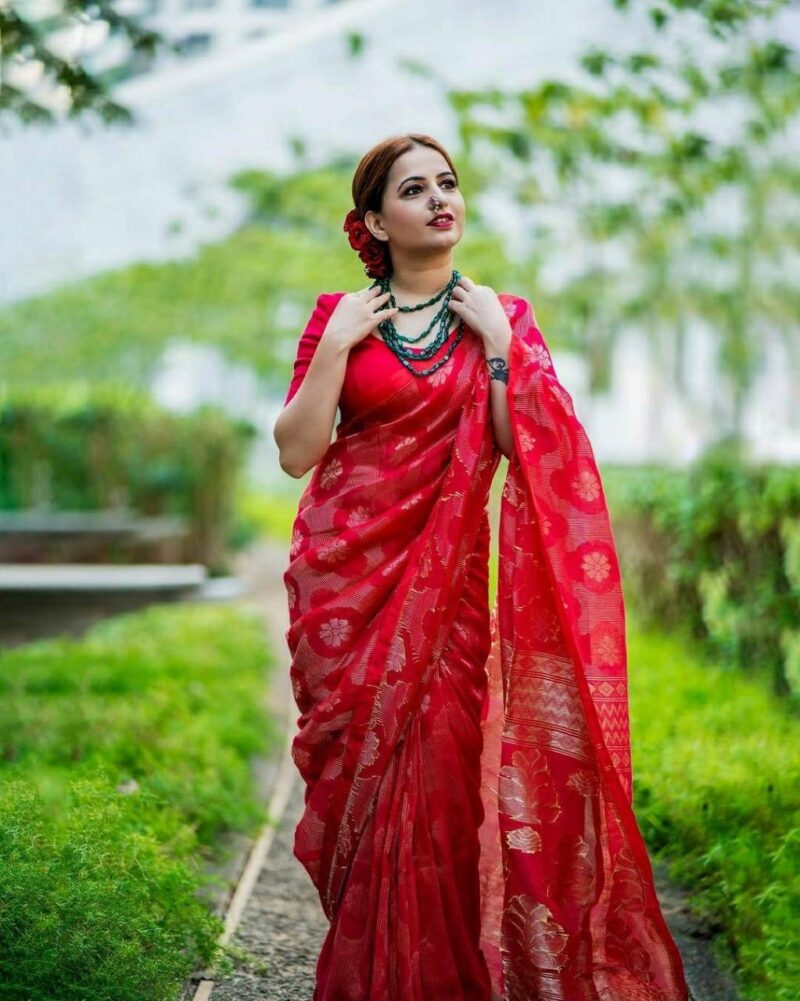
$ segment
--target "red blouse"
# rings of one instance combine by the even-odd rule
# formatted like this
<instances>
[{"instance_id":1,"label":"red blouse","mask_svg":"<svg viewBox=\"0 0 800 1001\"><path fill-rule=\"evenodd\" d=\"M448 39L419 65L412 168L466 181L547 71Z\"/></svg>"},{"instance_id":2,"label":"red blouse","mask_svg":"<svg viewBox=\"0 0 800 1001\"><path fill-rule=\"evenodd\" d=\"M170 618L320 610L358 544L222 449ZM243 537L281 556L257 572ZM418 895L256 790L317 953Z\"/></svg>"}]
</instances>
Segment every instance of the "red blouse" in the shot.
<instances>
[{"instance_id":1,"label":"red blouse","mask_svg":"<svg viewBox=\"0 0 800 1001\"><path fill-rule=\"evenodd\" d=\"M346 423L352 418L368 411L411 381L423 384L441 372L439 379L434 379L434 386L443 377L449 366L445 364L429 377L420 378L409 372L384 342L373 334L369 334L350 349L340 396L339 405L342 421ZM285 406L298 390L329 319L345 291L319 294L315 307L298 343L292 378L284 402ZM431 358L412 362L416 369L425 369L446 353L452 342L452 335ZM465 326L464 338L469 335L469 328ZM452 354L459 352L459 344Z\"/></svg>"}]
</instances>

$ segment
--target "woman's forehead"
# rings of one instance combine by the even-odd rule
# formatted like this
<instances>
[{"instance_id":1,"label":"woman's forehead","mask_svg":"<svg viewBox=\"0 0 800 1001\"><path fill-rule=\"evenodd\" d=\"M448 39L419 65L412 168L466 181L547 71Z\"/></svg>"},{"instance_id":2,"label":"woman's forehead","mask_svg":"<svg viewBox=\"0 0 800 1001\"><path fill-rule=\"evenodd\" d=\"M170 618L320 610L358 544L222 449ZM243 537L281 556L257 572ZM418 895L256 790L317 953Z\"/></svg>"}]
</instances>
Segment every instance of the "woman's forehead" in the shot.
<instances>
[{"instance_id":1,"label":"woman's forehead","mask_svg":"<svg viewBox=\"0 0 800 1001\"><path fill-rule=\"evenodd\" d=\"M397 178L398 182L410 175L415 174L435 175L442 172L451 172L451 168L444 157L436 150L425 147L407 151L399 156L390 169L390 176L393 180Z\"/></svg>"}]
</instances>

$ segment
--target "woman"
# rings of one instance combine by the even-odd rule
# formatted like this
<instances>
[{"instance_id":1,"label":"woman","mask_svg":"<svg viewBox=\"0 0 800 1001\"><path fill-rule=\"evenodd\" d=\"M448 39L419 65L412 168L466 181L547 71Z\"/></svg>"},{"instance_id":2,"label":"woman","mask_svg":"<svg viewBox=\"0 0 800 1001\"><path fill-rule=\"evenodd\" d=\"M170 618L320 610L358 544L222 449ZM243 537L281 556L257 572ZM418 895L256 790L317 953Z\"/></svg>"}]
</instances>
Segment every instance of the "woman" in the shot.
<instances>
[{"instance_id":1,"label":"woman","mask_svg":"<svg viewBox=\"0 0 800 1001\"><path fill-rule=\"evenodd\" d=\"M321 294L298 347L294 373L275 432L283 469L296 477L315 467L299 504L285 577L290 613L291 679L300 717L292 751L306 787L304 812L295 832L295 853L313 880L330 925L317 965L314 1001L600 1001L685 1001L688 995L680 957L659 910L649 859L632 811L624 611L617 559L601 483L588 439L562 386L528 300L480 286L453 270L452 251L463 232L465 209L454 164L437 140L417 133L388 139L371 150L357 167L345 230L375 283L359 292ZM500 512L498 594L490 615L488 593L488 495L501 452L509 458ZM342 416L331 443L337 405Z\"/></svg>"}]
</instances>

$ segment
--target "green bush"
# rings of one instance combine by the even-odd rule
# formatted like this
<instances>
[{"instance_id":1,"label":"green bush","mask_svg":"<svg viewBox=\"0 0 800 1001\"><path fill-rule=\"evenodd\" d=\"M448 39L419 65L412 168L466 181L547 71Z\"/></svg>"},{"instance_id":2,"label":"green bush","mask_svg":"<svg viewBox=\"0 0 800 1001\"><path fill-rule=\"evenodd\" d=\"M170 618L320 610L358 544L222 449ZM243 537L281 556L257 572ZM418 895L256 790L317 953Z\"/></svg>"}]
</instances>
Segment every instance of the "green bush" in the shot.
<instances>
[{"instance_id":1,"label":"green bush","mask_svg":"<svg viewBox=\"0 0 800 1001\"><path fill-rule=\"evenodd\" d=\"M180 604L157 606L97 624L84 638L47 640L5 652L0 688L0 982L9 1001L174 999L176 988L193 969L215 962L214 941L221 928L204 900L214 879L201 873L201 864L219 860L224 831L255 832L266 817L254 783L252 756L276 751L279 731L263 707L269 657L260 615L230 606Z\"/></svg>"},{"instance_id":2,"label":"green bush","mask_svg":"<svg viewBox=\"0 0 800 1001\"><path fill-rule=\"evenodd\" d=\"M35 789L23 780L0 785L0 984L0 996L11 1001L83 1001L87 998L121 1001L174 1001L177 990L198 961L204 964L213 960L222 923L197 896L198 875L192 839L176 813L169 816L174 838L167 846L152 830L152 812L168 809L148 793L124 796L115 790L112 780L78 780L70 789L68 809L54 821ZM159 833L163 836L165 824L162 816Z\"/></svg>"},{"instance_id":3,"label":"green bush","mask_svg":"<svg viewBox=\"0 0 800 1001\"><path fill-rule=\"evenodd\" d=\"M611 473L607 478L615 535L619 544L626 598L647 624L688 625L693 636L706 642L711 653L725 662L753 672L770 674L776 693L792 695L792 705L800 699L800 468L768 464L756 465L745 461L735 447L724 443L707 451L687 472L648 468L629 475Z\"/></svg>"},{"instance_id":4,"label":"green bush","mask_svg":"<svg viewBox=\"0 0 800 1001\"><path fill-rule=\"evenodd\" d=\"M732 967L746 1001L791 1001L800 996L800 955L796 947L800 911L800 722L787 709L786 701L775 696L764 683L715 663L685 631L674 629L671 636L641 630L631 618L629 630L634 797L637 816L649 846L671 860L670 875L688 886L693 908L716 937L720 959Z\"/></svg>"},{"instance_id":5,"label":"green bush","mask_svg":"<svg viewBox=\"0 0 800 1001\"><path fill-rule=\"evenodd\" d=\"M176 515L186 518L189 534L185 559L207 563L214 570L222 568L227 537L232 523L233 500L249 443L257 431L250 422L232 420L215 408L203 408L183 417L165 412L140 393L120 385L53 385L45 387L19 388L0 395L0 511L33 508L82 511L123 507L145 515Z\"/></svg>"}]
</instances>

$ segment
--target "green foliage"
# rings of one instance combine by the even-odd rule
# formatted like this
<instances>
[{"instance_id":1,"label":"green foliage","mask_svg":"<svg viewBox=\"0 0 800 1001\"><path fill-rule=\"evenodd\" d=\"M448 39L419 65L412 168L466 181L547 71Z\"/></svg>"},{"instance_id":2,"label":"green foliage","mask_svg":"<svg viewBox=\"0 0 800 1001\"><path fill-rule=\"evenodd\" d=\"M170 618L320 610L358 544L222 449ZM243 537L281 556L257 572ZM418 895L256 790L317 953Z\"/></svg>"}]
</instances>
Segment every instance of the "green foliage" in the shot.
<instances>
[{"instance_id":1,"label":"green foliage","mask_svg":"<svg viewBox=\"0 0 800 1001\"><path fill-rule=\"evenodd\" d=\"M723 443L707 451L688 471L646 470L612 483L610 501L615 513L615 534L620 544L626 594L645 622L674 625L686 622L695 637L704 639L713 653L729 664L751 672L769 671L777 693L788 694L800 704L797 665L800 612L800 588L798 584L798 543L800 520L800 469L769 464L751 465L736 447Z\"/></svg>"},{"instance_id":2,"label":"green foliage","mask_svg":"<svg viewBox=\"0 0 800 1001\"><path fill-rule=\"evenodd\" d=\"M187 604L154 607L97 624L84 638L47 640L5 652L0 684L0 895L0 978L8 1001L64 999L170 999L191 970L216 960L215 940L222 927L202 899L211 881L199 868L203 859L217 855L220 834L231 829L253 833L265 818L251 772L251 757L277 749L278 729L262 708L266 666L274 664L265 646L262 620L254 612L229 607Z\"/></svg>"},{"instance_id":3,"label":"green foliage","mask_svg":"<svg viewBox=\"0 0 800 1001\"><path fill-rule=\"evenodd\" d=\"M186 416L174 416L160 409L138 390L121 385L55 384L0 393L0 511L36 507L58 510L93 510L125 506L146 515L179 515L187 518L190 534L185 558L209 564L213 571L223 567L226 538L232 518L232 500L255 427L247 421L234 421L213 407L202 408Z\"/></svg>"},{"instance_id":4,"label":"green foliage","mask_svg":"<svg viewBox=\"0 0 800 1001\"><path fill-rule=\"evenodd\" d=\"M685 632L673 626L669 635L643 631L635 619L629 621L629 634L634 794L637 817L649 846L671 860L671 875L690 890L692 907L715 937L721 961L732 966L745 1001L793 1001L800 993L800 964L796 947L796 930L800 916L800 722L761 684L708 659Z\"/></svg>"},{"instance_id":5,"label":"green foliage","mask_svg":"<svg viewBox=\"0 0 800 1001\"><path fill-rule=\"evenodd\" d=\"M100 779L77 781L70 790L69 808L56 824L50 821L35 790L22 780L0 786L0 899L0 979L3 999L13 1001L84 1001L88 996L99 1001L171 1001L197 962L208 963L216 954L215 940L222 930L222 923L196 895L198 877L183 830L176 828L177 842L166 847L151 831L150 814L154 807L146 796L122 797L111 784Z\"/></svg>"},{"instance_id":6,"label":"green foliage","mask_svg":"<svg viewBox=\"0 0 800 1001\"><path fill-rule=\"evenodd\" d=\"M49 87L57 87L66 100L65 119L85 119L95 115L105 124L132 125L137 119L131 110L110 97L110 84L134 71L134 58L130 62L126 73L96 72L87 67L85 60L73 54L62 56L49 40L49 34L68 31L76 26L101 27L129 46L141 70L143 58L151 59L159 48L175 48L165 37L142 24L139 18L123 12L112 0L64 0L44 7L17 2L0 4L0 38L2 42L2 59L8 66L35 67L41 74ZM0 74L0 115L2 119L15 118L23 123L53 126L62 119L61 113L54 112L48 101L41 101L42 89L39 72L35 74L36 84L32 87L24 85L16 73L4 72Z\"/></svg>"},{"instance_id":7,"label":"green foliage","mask_svg":"<svg viewBox=\"0 0 800 1001\"><path fill-rule=\"evenodd\" d=\"M710 33L719 38L727 37L754 19L772 15L786 5L784 0L650 0L648 14L654 26L661 31L674 17L692 13L704 20ZM631 6L631 0L613 0L614 6L625 10Z\"/></svg>"},{"instance_id":8,"label":"green foliage","mask_svg":"<svg viewBox=\"0 0 800 1001\"><path fill-rule=\"evenodd\" d=\"M230 361L248 363L264 374L276 363L279 331L275 323L279 300L300 301L303 297L295 292L298 280L309 287L299 265L327 251L309 235L270 231L248 226L218 245L205 246L192 260L136 265L99 275L10 306L0 314L0 355L4 379L13 384L73 379L94 382L120 379L144 390L155 374L165 347L174 340L216 345ZM286 254L285 241L292 242L292 254ZM334 265L326 282L337 274ZM52 349L58 343L58 356Z\"/></svg>"},{"instance_id":9,"label":"green foliage","mask_svg":"<svg viewBox=\"0 0 800 1001\"><path fill-rule=\"evenodd\" d=\"M800 171L791 141L800 117L800 56L781 36L770 37L769 19L788 6L788 0L656 0L647 6L660 37L635 52L627 45L586 51L580 61L585 77L547 79L523 91L457 91L448 95L468 154L479 148L490 170L492 153L506 192L510 189L535 234L538 255L577 260L568 281L547 295L559 327L573 342L586 348L592 388L608 386L607 360L615 338L630 325L646 335L679 391L683 388L688 324L711 330L718 342L722 386L731 400L728 432L740 435L747 396L770 341L782 343L792 364L800 371L796 332L800 316L800 299L788 271L799 241Z\"/></svg>"}]
</instances>

